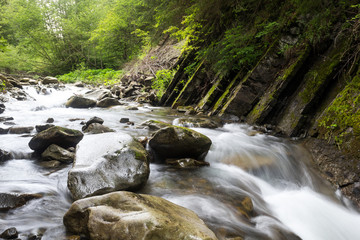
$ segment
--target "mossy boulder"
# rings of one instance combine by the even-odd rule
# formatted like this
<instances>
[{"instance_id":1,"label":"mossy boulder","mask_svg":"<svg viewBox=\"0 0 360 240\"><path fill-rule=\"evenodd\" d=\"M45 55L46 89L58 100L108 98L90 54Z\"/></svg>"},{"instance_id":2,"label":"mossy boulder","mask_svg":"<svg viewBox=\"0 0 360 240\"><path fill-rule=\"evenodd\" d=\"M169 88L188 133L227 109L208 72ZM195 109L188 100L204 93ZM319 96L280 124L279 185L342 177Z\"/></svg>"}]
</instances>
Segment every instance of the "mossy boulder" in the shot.
<instances>
[{"instance_id":1,"label":"mossy boulder","mask_svg":"<svg viewBox=\"0 0 360 240\"><path fill-rule=\"evenodd\" d=\"M189 158L200 159L204 157L208 151L212 143L210 139L206 136L196 131L187 128L174 126L168 126L170 127L163 128L154 133L149 142L150 147L152 148L159 157L164 159L171 158Z\"/></svg>"},{"instance_id":2,"label":"mossy boulder","mask_svg":"<svg viewBox=\"0 0 360 240\"><path fill-rule=\"evenodd\" d=\"M142 145L130 136L125 134L111 133L103 133L105 134L86 135L84 139L77 147L76 158L73 167L69 172L68 177L68 187L74 199L79 199L91 196L98 195L121 190L130 190L141 188L147 181L150 172L148 156L146 151Z\"/></svg>"},{"instance_id":3,"label":"mossy boulder","mask_svg":"<svg viewBox=\"0 0 360 240\"><path fill-rule=\"evenodd\" d=\"M90 108L95 106L96 105L96 101L92 99L88 98L87 98L80 96L79 96L76 95L69 98L66 104L66 107L77 108Z\"/></svg>"},{"instance_id":4,"label":"mossy boulder","mask_svg":"<svg viewBox=\"0 0 360 240\"><path fill-rule=\"evenodd\" d=\"M74 153L67 150L54 144L51 144L41 155L42 159L46 161L50 161L55 160L65 163L70 163L74 161L75 155Z\"/></svg>"},{"instance_id":5,"label":"mossy boulder","mask_svg":"<svg viewBox=\"0 0 360 240\"><path fill-rule=\"evenodd\" d=\"M61 147L65 148L74 147L81 141L83 137L83 133L77 130L70 129L57 126L55 126L50 128L39 133L32 138L29 143L29 147L33 150L37 152L42 152L50 146L50 145L55 144Z\"/></svg>"},{"instance_id":6,"label":"mossy boulder","mask_svg":"<svg viewBox=\"0 0 360 240\"><path fill-rule=\"evenodd\" d=\"M221 124L220 121L219 121L205 117L192 117L190 118L180 118L175 120L177 125L185 127L205 128L215 129L216 128L220 127Z\"/></svg>"},{"instance_id":7,"label":"mossy boulder","mask_svg":"<svg viewBox=\"0 0 360 240\"><path fill-rule=\"evenodd\" d=\"M183 207L179 206L159 197L128 192L115 192L108 194L84 199L74 202L69 210L65 215L63 220L66 228L69 232L80 235L84 235L91 240L119 239L126 240L135 240L139 239L150 240L160 239L165 240L191 240L195 239L204 240L213 240L217 239L215 235L194 212Z\"/></svg>"}]
</instances>

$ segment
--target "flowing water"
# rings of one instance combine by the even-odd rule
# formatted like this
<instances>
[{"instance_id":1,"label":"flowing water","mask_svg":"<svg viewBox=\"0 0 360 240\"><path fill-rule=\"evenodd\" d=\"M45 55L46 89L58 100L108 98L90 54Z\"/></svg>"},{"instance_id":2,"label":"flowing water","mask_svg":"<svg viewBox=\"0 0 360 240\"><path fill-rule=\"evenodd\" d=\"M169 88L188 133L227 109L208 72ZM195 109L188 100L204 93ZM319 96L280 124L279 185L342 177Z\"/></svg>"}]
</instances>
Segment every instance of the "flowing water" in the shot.
<instances>
[{"instance_id":1,"label":"flowing water","mask_svg":"<svg viewBox=\"0 0 360 240\"><path fill-rule=\"evenodd\" d=\"M217 129L194 128L209 137L214 142L205 160L210 163L210 167L188 170L180 170L161 164L151 164L151 174L146 186L141 192L162 197L196 212L217 235L221 239L242 236L246 239L296 239L295 234L303 239L314 240L346 239L351 240L360 239L360 214L347 205L340 195L314 174L311 168L310 158L305 149L281 139L257 133L250 126L237 124L229 124ZM43 197L29 202L20 208L0 213L0 232L10 227L16 227L21 234L20 238L25 239L28 234L43 234L43 239L64 239L66 234L61 219L71 205L72 201L66 185L68 172L71 166L65 165L54 170L43 167L39 161L31 159L31 150L27 145L32 136L8 134L0 136L0 149L11 152L14 159L0 164L0 193L40 193ZM71 87L61 90L50 89L48 95L38 94L33 87L27 87L26 92L34 99L26 101L11 100L6 103L6 111L0 116L12 116L17 126L32 126L44 124L48 118L55 118L55 125L81 130L81 122L96 116L103 118L104 124L120 133L124 132L136 136L145 136L149 134L147 129L138 129L136 125L148 119L156 119L175 123L179 114L169 109L143 106L136 111L126 110L124 105L106 109L79 109L65 108L64 104L71 95L83 93L85 89ZM119 119L128 116L135 126L120 124ZM248 196L252 201L253 211L245 211L252 208ZM4 128L9 127L1 122L0 127Z\"/></svg>"}]
</instances>

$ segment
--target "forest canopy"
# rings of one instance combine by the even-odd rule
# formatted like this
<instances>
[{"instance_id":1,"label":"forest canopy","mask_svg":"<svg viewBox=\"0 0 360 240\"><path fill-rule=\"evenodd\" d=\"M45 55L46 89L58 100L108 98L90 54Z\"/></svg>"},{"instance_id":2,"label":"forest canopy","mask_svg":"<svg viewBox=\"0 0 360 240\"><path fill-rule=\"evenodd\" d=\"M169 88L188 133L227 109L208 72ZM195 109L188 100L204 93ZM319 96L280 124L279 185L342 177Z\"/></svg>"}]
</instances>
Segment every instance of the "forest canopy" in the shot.
<instances>
[{"instance_id":1,"label":"forest canopy","mask_svg":"<svg viewBox=\"0 0 360 240\"><path fill-rule=\"evenodd\" d=\"M301 1L297 0L286 1L280 0L265 1L258 0L144 0L0 0L0 69L11 71L21 70L43 72L53 74L61 74L81 68L94 69L114 68L119 69L127 62L140 56L149 48L165 38L170 37L179 40L186 40L183 51L197 51L198 59L207 58L219 72L226 73L230 71L249 67L260 57L265 46L269 45L281 30L290 27L296 17L307 22L307 38L314 44L325 38L336 19L344 17L345 11L338 11L339 8L345 9L350 7L352 1L312 0Z\"/></svg>"}]
</instances>

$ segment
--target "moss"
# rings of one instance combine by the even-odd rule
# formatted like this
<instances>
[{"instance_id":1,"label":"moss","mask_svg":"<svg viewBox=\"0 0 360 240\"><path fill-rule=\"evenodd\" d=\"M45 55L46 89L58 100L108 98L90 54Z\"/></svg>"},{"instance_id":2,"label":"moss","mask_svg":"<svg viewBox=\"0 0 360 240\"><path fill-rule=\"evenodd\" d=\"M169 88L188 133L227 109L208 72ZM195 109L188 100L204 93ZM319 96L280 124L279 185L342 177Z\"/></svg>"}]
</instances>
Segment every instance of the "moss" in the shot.
<instances>
[{"instance_id":1,"label":"moss","mask_svg":"<svg viewBox=\"0 0 360 240\"><path fill-rule=\"evenodd\" d=\"M314 68L305 75L305 86L303 91L299 94L303 103L307 104L314 98L319 90L334 73L337 68L341 62L341 58L348 44L348 41L344 40L340 42L340 46L335 46L330 52L328 56L325 60L314 66Z\"/></svg>"},{"instance_id":2,"label":"moss","mask_svg":"<svg viewBox=\"0 0 360 240\"><path fill-rule=\"evenodd\" d=\"M226 98L227 98L229 93L236 81L237 77L228 85L228 86L225 91L218 100L215 104L213 108L212 113L215 113L223 103Z\"/></svg>"},{"instance_id":3,"label":"moss","mask_svg":"<svg viewBox=\"0 0 360 240\"><path fill-rule=\"evenodd\" d=\"M197 107L198 109L202 109L207 103L211 103L209 99L210 99L210 98L214 92L218 87L219 86L222 79L223 78L219 78L213 85L210 89L206 95L199 103Z\"/></svg>"},{"instance_id":4,"label":"moss","mask_svg":"<svg viewBox=\"0 0 360 240\"><path fill-rule=\"evenodd\" d=\"M134 154L136 159L138 160L147 161L148 157L147 153L145 149L139 141L133 140L129 145L129 147L132 151Z\"/></svg>"},{"instance_id":5,"label":"moss","mask_svg":"<svg viewBox=\"0 0 360 240\"><path fill-rule=\"evenodd\" d=\"M358 73L346 87L339 93L335 99L325 111L319 122L320 132L322 133L322 137L329 140L334 140L339 147L343 144L345 139L350 138L352 135L356 139L360 139L360 72L360 68Z\"/></svg>"},{"instance_id":6,"label":"moss","mask_svg":"<svg viewBox=\"0 0 360 240\"><path fill-rule=\"evenodd\" d=\"M199 64L199 65L194 73L191 77L187 82L175 100L172 105L172 108L174 108L174 107L179 105L183 105L180 100L184 93L188 88L190 84L201 70L203 66L204 60Z\"/></svg>"}]
</instances>

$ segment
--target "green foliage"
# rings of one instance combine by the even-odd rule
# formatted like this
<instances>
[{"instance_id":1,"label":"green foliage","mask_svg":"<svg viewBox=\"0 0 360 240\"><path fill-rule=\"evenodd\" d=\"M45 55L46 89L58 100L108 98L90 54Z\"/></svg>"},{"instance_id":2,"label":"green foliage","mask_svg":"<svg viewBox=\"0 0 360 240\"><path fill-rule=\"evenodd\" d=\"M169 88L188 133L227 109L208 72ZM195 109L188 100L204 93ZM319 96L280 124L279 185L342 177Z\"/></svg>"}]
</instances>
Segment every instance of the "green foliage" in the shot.
<instances>
[{"instance_id":1,"label":"green foliage","mask_svg":"<svg viewBox=\"0 0 360 240\"><path fill-rule=\"evenodd\" d=\"M334 139L336 143L340 146L342 143L345 136L350 133L358 137L360 136L360 94L359 96L360 88L360 72L353 79L345 88L336 98L332 103L326 110L319 122L319 126L325 130L325 138L330 139L328 140Z\"/></svg>"},{"instance_id":2,"label":"green foliage","mask_svg":"<svg viewBox=\"0 0 360 240\"><path fill-rule=\"evenodd\" d=\"M165 91L168 86L173 78L176 72L176 70L172 70L164 69L156 72L156 77L154 81L153 80L152 88L156 90L158 98L161 98Z\"/></svg>"},{"instance_id":3,"label":"green foliage","mask_svg":"<svg viewBox=\"0 0 360 240\"><path fill-rule=\"evenodd\" d=\"M124 72L120 70L116 71L112 69L86 69L82 68L77 70L76 70L67 74L57 76L59 80L68 83L73 83L79 81L90 84L102 84L106 85L113 84L119 81L123 75Z\"/></svg>"}]
</instances>

